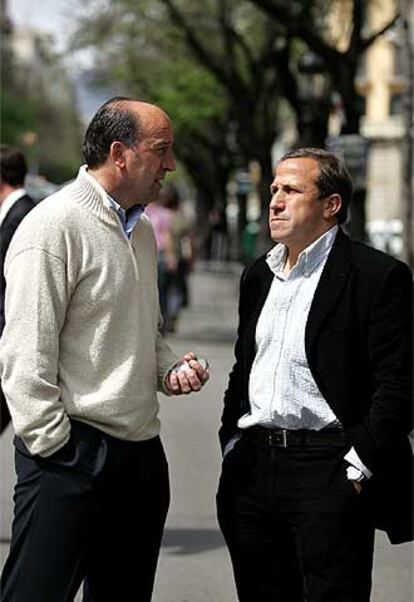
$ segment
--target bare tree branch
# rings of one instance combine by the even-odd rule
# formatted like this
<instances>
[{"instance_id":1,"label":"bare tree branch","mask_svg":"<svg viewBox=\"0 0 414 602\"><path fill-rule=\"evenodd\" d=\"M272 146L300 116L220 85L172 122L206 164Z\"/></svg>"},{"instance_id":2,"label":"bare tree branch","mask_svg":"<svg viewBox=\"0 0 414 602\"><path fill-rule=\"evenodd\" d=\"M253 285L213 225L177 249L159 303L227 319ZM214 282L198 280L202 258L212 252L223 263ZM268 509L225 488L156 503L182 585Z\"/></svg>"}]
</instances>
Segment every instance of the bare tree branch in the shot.
<instances>
[{"instance_id":1,"label":"bare tree branch","mask_svg":"<svg viewBox=\"0 0 414 602\"><path fill-rule=\"evenodd\" d=\"M233 43L234 39L231 33L231 29L228 17L228 13L227 9L226 0L217 0L218 8L218 20L219 26L222 32L225 50L229 60L229 67L234 69L235 61L234 45Z\"/></svg>"},{"instance_id":2,"label":"bare tree branch","mask_svg":"<svg viewBox=\"0 0 414 602\"><path fill-rule=\"evenodd\" d=\"M225 25L226 29L226 34L232 37L233 40L241 50L244 55L246 61L249 66L250 71L253 73L256 67L256 63L253 55L248 45L244 39L240 35L227 21Z\"/></svg>"},{"instance_id":3,"label":"bare tree branch","mask_svg":"<svg viewBox=\"0 0 414 602\"><path fill-rule=\"evenodd\" d=\"M278 2L276 4L271 0L250 0L250 2L260 8L279 23L285 27L290 35L295 35L305 41L312 50L323 58L327 64L336 65L337 61L343 54L325 42L321 36L317 35L312 23L308 18L303 19L300 14L292 12L292 10L287 8L288 3L282 4Z\"/></svg>"},{"instance_id":4,"label":"bare tree branch","mask_svg":"<svg viewBox=\"0 0 414 602\"><path fill-rule=\"evenodd\" d=\"M365 51L376 39L382 35L392 27L396 22L399 17L400 16L397 12L393 19L386 24L379 30L367 38L362 41L361 46L362 51Z\"/></svg>"},{"instance_id":5,"label":"bare tree branch","mask_svg":"<svg viewBox=\"0 0 414 602\"><path fill-rule=\"evenodd\" d=\"M290 67L290 57L291 41L289 38L285 47L280 51L276 53L275 58L278 68L279 80L283 88L285 98L286 98L294 110L298 115L302 108L300 100L298 83L297 78L293 73Z\"/></svg>"},{"instance_id":6,"label":"bare tree branch","mask_svg":"<svg viewBox=\"0 0 414 602\"><path fill-rule=\"evenodd\" d=\"M362 37L362 31L366 9L366 0L354 0L353 3L352 20L353 26L350 41L348 52L353 55L361 53Z\"/></svg>"},{"instance_id":7,"label":"bare tree branch","mask_svg":"<svg viewBox=\"0 0 414 602\"><path fill-rule=\"evenodd\" d=\"M165 5L169 12L172 22L178 26L185 34L189 47L192 48L200 63L213 73L217 79L232 95L236 94L247 95L247 90L242 80L234 70L230 77L228 72L222 66L206 49L200 39L195 36L194 31L183 15L172 0L159 0Z\"/></svg>"}]
</instances>

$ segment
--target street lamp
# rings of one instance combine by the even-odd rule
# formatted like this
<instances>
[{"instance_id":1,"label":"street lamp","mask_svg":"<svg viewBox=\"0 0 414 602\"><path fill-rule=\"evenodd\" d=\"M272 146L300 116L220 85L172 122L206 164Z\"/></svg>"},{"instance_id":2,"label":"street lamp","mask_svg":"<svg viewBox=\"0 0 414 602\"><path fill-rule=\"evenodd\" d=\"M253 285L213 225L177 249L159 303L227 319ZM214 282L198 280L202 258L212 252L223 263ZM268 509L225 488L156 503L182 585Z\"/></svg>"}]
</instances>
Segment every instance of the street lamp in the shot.
<instances>
[{"instance_id":1,"label":"street lamp","mask_svg":"<svg viewBox=\"0 0 414 602\"><path fill-rule=\"evenodd\" d=\"M330 107L330 82L328 77L323 59L318 55L313 52L308 51L299 58L297 67L300 75L300 90L301 110L298 122L298 128L300 140L303 146L310 146L323 147L327 136Z\"/></svg>"}]
</instances>

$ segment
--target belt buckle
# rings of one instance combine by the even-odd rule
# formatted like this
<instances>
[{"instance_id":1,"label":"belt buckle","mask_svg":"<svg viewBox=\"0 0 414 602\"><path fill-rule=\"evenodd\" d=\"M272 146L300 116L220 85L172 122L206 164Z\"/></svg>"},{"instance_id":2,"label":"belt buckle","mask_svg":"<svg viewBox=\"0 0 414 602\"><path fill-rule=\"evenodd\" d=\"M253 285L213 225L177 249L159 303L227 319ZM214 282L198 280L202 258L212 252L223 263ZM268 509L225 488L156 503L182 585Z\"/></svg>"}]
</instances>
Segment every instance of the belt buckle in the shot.
<instances>
[{"instance_id":1,"label":"belt buckle","mask_svg":"<svg viewBox=\"0 0 414 602\"><path fill-rule=\"evenodd\" d=\"M287 448L287 430L285 429L281 429L277 431L274 431L270 430L268 434L268 442L270 446L275 446L285 448ZM282 437L280 442L280 433Z\"/></svg>"}]
</instances>

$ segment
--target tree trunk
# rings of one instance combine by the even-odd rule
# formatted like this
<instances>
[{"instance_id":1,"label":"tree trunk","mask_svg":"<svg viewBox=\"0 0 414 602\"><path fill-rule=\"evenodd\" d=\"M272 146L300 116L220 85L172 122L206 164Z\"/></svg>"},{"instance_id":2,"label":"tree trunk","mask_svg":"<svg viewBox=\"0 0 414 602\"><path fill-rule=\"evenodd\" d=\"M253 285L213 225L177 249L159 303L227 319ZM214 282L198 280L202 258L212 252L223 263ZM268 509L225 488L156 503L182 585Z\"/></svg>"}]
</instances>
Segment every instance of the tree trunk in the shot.
<instances>
[{"instance_id":1,"label":"tree trunk","mask_svg":"<svg viewBox=\"0 0 414 602\"><path fill-rule=\"evenodd\" d=\"M414 192L413 177L414 155L413 143L414 127L413 119L414 105L413 99L414 91L414 57L413 40L414 34L410 17L410 8L413 4L408 0L400 0L400 11L403 19L405 60L407 69L406 70L408 82L407 89L404 95L403 109L403 113L405 124L405 133L403 143L403 180L402 201L403 213L402 217L403 223L403 258L413 270L414 268L414 240L413 207Z\"/></svg>"},{"instance_id":2,"label":"tree trunk","mask_svg":"<svg viewBox=\"0 0 414 602\"><path fill-rule=\"evenodd\" d=\"M271 156L271 150L269 147L268 153L263 155L260 161L261 171L262 176L258 188L258 192L261 204L260 227L257 243L257 256L259 256L266 252L273 245L270 237L268 220L269 210L269 205L271 197L270 192L270 187L274 177L274 173Z\"/></svg>"},{"instance_id":3,"label":"tree trunk","mask_svg":"<svg viewBox=\"0 0 414 602\"><path fill-rule=\"evenodd\" d=\"M335 82L337 88L343 99L343 107L345 115L345 119L341 131L341 135L360 134L360 121L364 111L362 98L358 94L355 88L354 80L356 71L356 65L350 62L341 65L342 69L338 69L338 77ZM349 232L351 237L355 240L364 241L366 238L366 186L362 189L355 191L353 200L350 209L350 217Z\"/></svg>"}]
</instances>

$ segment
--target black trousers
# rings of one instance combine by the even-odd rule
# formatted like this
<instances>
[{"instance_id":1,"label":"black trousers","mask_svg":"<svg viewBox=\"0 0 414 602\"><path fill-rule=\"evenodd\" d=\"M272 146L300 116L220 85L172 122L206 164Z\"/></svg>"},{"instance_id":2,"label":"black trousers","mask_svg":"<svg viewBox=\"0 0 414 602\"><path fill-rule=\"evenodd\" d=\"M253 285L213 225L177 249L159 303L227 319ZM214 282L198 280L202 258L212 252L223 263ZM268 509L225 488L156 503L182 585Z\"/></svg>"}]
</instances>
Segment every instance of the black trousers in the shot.
<instances>
[{"instance_id":1,"label":"black trousers","mask_svg":"<svg viewBox=\"0 0 414 602\"><path fill-rule=\"evenodd\" d=\"M16 460L17 482L15 490L15 511L10 552L3 571L1 583L2 602L68 602L73 600L84 579L84 602L150 601L163 530L169 504L168 466L159 437L141 442L129 442L118 440L80 422L73 421L70 440L62 449L46 459L30 455L20 440L16 439Z\"/></svg>"},{"instance_id":2,"label":"black trousers","mask_svg":"<svg viewBox=\"0 0 414 602\"><path fill-rule=\"evenodd\" d=\"M230 552L238 595L240 602L369 602L374 541L374 528L365 507L364 494L358 494L346 476L346 462L342 459L347 449L335 447L279 448L269 446L243 434L241 439L225 457L217 497L218 520Z\"/></svg>"}]
</instances>

